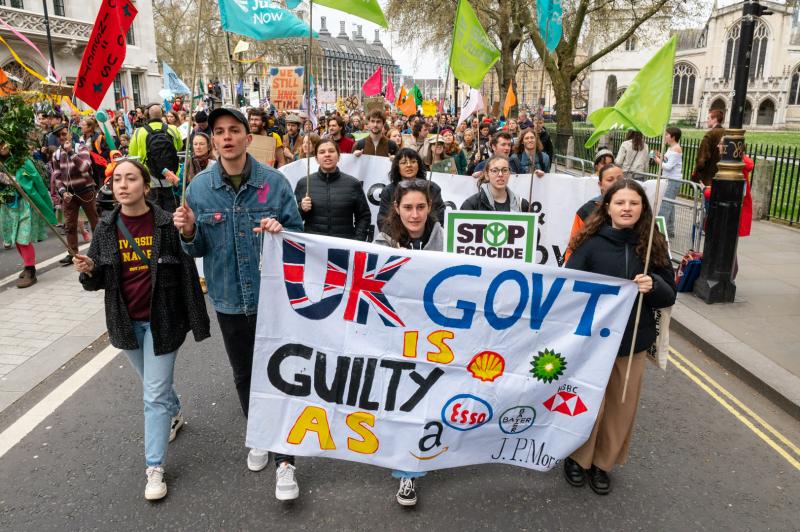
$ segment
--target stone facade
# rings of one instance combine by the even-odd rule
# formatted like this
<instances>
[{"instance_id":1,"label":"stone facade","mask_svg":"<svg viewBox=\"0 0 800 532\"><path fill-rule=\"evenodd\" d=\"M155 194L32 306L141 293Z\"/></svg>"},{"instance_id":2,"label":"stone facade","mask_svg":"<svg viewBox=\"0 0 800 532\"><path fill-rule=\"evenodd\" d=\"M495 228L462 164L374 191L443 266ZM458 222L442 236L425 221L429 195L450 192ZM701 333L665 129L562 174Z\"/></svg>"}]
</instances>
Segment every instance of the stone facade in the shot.
<instances>
[{"instance_id":1,"label":"stone facade","mask_svg":"<svg viewBox=\"0 0 800 532\"><path fill-rule=\"evenodd\" d=\"M703 126L705 116L710 109L717 108L724 110L727 124L731 102L736 56L741 25L742 1L719 7L716 2L705 25L700 28L676 31L678 39L673 85L672 121ZM748 128L800 127L800 15L798 7L766 1L761 1L773 14L759 18L755 31L744 121ZM654 38L648 35L647 42L658 43L651 46L640 46L639 37L634 37L624 46L593 65L590 72L589 111L614 103L641 68L669 36L665 30Z\"/></svg>"},{"instance_id":2,"label":"stone facade","mask_svg":"<svg viewBox=\"0 0 800 532\"><path fill-rule=\"evenodd\" d=\"M126 59L114 83L105 96L101 108L120 108L123 87L131 105L159 101L158 92L163 84L157 61L152 4L151 0L137 0L135 4L138 12L129 33ZM97 0L46 0L47 4L56 71L71 85L75 81L84 50L88 42L101 1ZM42 1L37 0L0 0L0 17L33 42L48 57L48 46ZM12 32L0 27L0 33L26 64L43 76L49 66L27 45L14 36ZM18 65L5 47L0 47L0 68L20 79L27 85L32 84L34 79Z\"/></svg>"}]
</instances>

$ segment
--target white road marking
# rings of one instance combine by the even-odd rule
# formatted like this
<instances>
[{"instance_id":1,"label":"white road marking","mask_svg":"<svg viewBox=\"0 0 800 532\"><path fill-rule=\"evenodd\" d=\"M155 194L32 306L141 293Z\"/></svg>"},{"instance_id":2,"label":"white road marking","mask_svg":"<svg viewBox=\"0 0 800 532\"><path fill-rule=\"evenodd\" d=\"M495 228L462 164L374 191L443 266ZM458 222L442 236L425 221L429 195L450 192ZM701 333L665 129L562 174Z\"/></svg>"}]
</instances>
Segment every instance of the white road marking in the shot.
<instances>
[{"instance_id":1,"label":"white road marking","mask_svg":"<svg viewBox=\"0 0 800 532\"><path fill-rule=\"evenodd\" d=\"M0 434L0 459L78 390L118 355L122 351L112 346L108 346L62 383Z\"/></svg>"},{"instance_id":2,"label":"white road marking","mask_svg":"<svg viewBox=\"0 0 800 532\"><path fill-rule=\"evenodd\" d=\"M59 255L43 261L35 265L37 271L57 262L63 258L63 256L59 254ZM14 281L19 277L19 272L14 274L10 275L0 281L0 286L5 285ZM86 243L77 248L82 252L89 248L90 243Z\"/></svg>"}]
</instances>

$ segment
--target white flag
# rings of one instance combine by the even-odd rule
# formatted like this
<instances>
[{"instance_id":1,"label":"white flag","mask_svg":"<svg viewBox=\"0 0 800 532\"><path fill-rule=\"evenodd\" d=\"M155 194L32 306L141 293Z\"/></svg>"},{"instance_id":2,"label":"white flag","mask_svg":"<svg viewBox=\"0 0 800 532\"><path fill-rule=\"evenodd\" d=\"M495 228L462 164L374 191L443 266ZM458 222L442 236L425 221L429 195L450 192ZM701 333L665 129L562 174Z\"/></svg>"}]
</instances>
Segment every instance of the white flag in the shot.
<instances>
[{"instance_id":1,"label":"white flag","mask_svg":"<svg viewBox=\"0 0 800 532\"><path fill-rule=\"evenodd\" d=\"M485 109L485 107L482 96L479 90L471 88L462 106L458 124L459 125L467 119L471 115Z\"/></svg>"}]
</instances>

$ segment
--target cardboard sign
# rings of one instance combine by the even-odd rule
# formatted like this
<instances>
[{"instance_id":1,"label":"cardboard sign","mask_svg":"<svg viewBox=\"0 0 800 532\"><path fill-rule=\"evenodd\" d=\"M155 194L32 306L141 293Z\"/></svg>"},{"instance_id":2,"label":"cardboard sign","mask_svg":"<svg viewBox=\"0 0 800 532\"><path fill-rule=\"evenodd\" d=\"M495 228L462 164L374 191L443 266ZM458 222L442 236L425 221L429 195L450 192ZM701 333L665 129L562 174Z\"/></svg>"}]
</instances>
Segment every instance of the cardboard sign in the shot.
<instances>
[{"instance_id":1,"label":"cardboard sign","mask_svg":"<svg viewBox=\"0 0 800 532\"><path fill-rule=\"evenodd\" d=\"M253 156L257 161L270 166L274 166L277 141L272 136L260 135L254 135L253 139L246 151Z\"/></svg>"},{"instance_id":2,"label":"cardboard sign","mask_svg":"<svg viewBox=\"0 0 800 532\"><path fill-rule=\"evenodd\" d=\"M375 96L373 97L368 97L363 99L363 107L365 115L369 115L372 111L376 111L385 112L385 98L382 96Z\"/></svg>"},{"instance_id":3,"label":"cardboard sign","mask_svg":"<svg viewBox=\"0 0 800 532\"><path fill-rule=\"evenodd\" d=\"M431 172L437 173L454 174L458 174L457 165L456 167L455 160L451 157L447 157L446 159L438 161L432 163L430 168Z\"/></svg>"},{"instance_id":4,"label":"cardboard sign","mask_svg":"<svg viewBox=\"0 0 800 532\"><path fill-rule=\"evenodd\" d=\"M488 212L484 211L449 211L445 213L446 252L493 258L516 259L531 263L534 259L537 243L537 216L529 213Z\"/></svg>"},{"instance_id":5,"label":"cardboard sign","mask_svg":"<svg viewBox=\"0 0 800 532\"><path fill-rule=\"evenodd\" d=\"M294 109L299 109L301 105L303 90L303 85L304 67L300 66L288 66L286 67L271 67L270 72L271 80L270 78L271 87L270 98L272 103L278 110L283 111Z\"/></svg>"},{"instance_id":6,"label":"cardboard sign","mask_svg":"<svg viewBox=\"0 0 800 532\"><path fill-rule=\"evenodd\" d=\"M317 102L321 104L334 104L336 101L336 95L335 91L319 91L317 94Z\"/></svg>"}]
</instances>

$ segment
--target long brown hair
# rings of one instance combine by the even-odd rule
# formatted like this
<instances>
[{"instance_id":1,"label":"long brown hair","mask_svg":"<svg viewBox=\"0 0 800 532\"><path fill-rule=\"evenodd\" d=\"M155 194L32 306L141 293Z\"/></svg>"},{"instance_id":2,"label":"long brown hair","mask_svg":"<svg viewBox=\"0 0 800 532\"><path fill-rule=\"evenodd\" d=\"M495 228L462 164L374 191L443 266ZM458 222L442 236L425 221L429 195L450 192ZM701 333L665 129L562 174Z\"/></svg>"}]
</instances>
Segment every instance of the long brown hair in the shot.
<instances>
[{"instance_id":1,"label":"long brown hair","mask_svg":"<svg viewBox=\"0 0 800 532\"><path fill-rule=\"evenodd\" d=\"M524 142L524 138L529 132L533 134L536 141L536 151L539 152L543 151L543 146L541 142L540 138L533 128L526 128L519 134L517 142L514 148L514 153L518 154L522 154L525 150Z\"/></svg>"},{"instance_id":2,"label":"long brown hair","mask_svg":"<svg viewBox=\"0 0 800 532\"><path fill-rule=\"evenodd\" d=\"M611 219L607 209L615 193L623 189L632 189L640 196L642 203L642 214L632 229L638 236L635 252L638 257L644 261L646 254L649 232L653 216L653 212L643 187L634 180L625 178L618 181L608 189L602 200L602 204L587 218L584 228L570 241L570 249L576 250L592 236L596 234L603 225L611 225ZM665 238L656 227L654 231L651 258L652 264L659 267L665 267L669 265L670 258Z\"/></svg>"},{"instance_id":3,"label":"long brown hair","mask_svg":"<svg viewBox=\"0 0 800 532\"><path fill-rule=\"evenodd\" d=\"M397 184L393 196L393 202L384 226L385 232L394 243L406 248L410 240L410 235L405 227L397 210L404 196L411 192L420 192L424 195L429 207L429 211L428 218L435 220L436 216L432 209L432 196L430 190L430 182L422 179L415 179L411 180L407 180Z\"/></svg>"}]
</instances>

